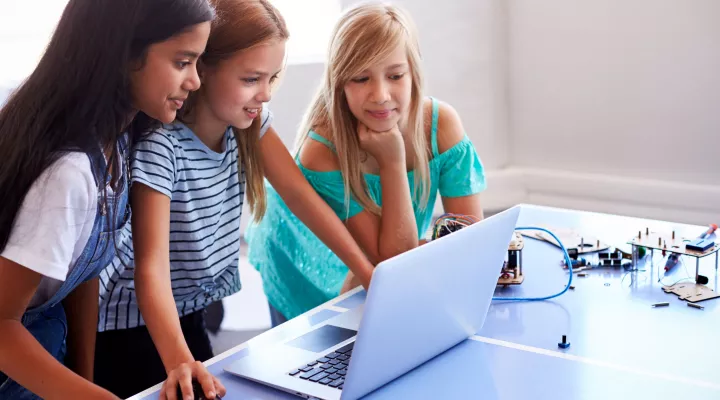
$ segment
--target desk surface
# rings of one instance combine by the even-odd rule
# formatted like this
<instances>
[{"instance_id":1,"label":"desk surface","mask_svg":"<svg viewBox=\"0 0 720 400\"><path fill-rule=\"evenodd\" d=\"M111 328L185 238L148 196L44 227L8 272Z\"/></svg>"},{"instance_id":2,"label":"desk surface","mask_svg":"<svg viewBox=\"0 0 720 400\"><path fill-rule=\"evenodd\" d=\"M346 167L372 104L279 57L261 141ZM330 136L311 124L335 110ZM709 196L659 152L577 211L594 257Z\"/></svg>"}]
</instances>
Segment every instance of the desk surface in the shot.
<instances>
[{"instance_id":1,"label":"desk surface","mask_svg":"<svg viewBox=\"0 0 720 400\"><path fill-rule=\"evenodd\" d=\"M720 329L720 298L702 302L704 310L691 308L672 294L663 293L659 279L665 261L657 250L637 272L625 272L619 269L592 269L583 277L573 278L574 289L553 300L538 302L493 302L482 330L476 335L420 367L369 395L369 399L427 398L540 399L566 400L589 399L720 399L720 347L715 341ZM223 367L263 346L294 337L306 329L363 303L366 292L355 289L208 361L208 369L221 379L228 391L224 399L297 399L291 395L224 373ZM600 238L610 245L629 249L625 242L647 227L651 230L669 232L675 229L678 236L695 237L704 231L703 227L593 213L571 211L524 205L517 226L534 226L548 229L573 228ZM547 243L526 238L523 253L524 282L521 286L497 287L495 296L537 297L559 292L567 283L567 272L561 268L561 250ZM695 261L686 257L685 266L679 265L661 282L668 284L695 275ZM700 273L710 278L709 288L717 289L716 259L714 255L700 260ZM133 399L157 399L159 385L137 395ZM566 334L571 347L561 351L556 344ZM652 308L652 303L670 302L670 307Z\"/></svg>"}]
</instances>

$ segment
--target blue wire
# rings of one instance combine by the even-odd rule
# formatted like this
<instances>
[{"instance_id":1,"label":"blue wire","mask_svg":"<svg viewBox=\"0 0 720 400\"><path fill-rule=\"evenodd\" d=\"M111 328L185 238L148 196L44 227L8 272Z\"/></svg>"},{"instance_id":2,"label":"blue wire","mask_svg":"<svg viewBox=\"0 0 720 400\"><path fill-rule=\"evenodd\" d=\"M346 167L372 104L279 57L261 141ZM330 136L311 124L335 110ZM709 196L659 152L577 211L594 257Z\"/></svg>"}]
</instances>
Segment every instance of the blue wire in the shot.
<instances>
[{"instance_id":1,"label":"blue wire","mask_svg":"<svg viewBox=\"0 0 720 400\"><path fill-rule=\"evenodd\" d=\"M565 293L570 287L572 282L573 274L572 264L569 256L564 246L558 238L551 232L543 228L535 227L517 227L516 230L536 230L543 231L549 234L556 240L563 252L565 259L566 264L568 267L569 276L568 281L566 286L563 290L556 294L544 297L531 298L509 297L493 297L492 300L507 301L539 301L551 299L559 296Z\"/></svg>"}]
</instances>

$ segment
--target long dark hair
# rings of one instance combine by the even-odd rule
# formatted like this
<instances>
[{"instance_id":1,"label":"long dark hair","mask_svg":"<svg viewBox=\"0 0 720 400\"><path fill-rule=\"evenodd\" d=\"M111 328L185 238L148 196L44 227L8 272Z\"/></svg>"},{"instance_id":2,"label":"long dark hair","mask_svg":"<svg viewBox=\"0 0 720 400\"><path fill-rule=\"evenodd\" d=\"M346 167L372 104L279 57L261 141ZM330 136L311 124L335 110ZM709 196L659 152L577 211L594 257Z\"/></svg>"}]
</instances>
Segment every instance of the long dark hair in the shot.
<instances>
[{"instance_id":1,"label":"long dark hair","mask_svg":"<svg viewBox=\"0 0 720 400\"><path fill-rule=\"evenodd\" d=\"M126 130L132 133L145 131L155 121L140 111L134 119L129 77L132 65L142 62L150 45L163 41L199 23L214 19L214 10L206 0L70 0L38 65L32 73L10 97L0 112L0 252L4 249L11 233L16 215L34 181L60 157L70 151L94 152L109 151L111 155L106 172L120 170L116 144Z\"/></svg>"}]
</instances>

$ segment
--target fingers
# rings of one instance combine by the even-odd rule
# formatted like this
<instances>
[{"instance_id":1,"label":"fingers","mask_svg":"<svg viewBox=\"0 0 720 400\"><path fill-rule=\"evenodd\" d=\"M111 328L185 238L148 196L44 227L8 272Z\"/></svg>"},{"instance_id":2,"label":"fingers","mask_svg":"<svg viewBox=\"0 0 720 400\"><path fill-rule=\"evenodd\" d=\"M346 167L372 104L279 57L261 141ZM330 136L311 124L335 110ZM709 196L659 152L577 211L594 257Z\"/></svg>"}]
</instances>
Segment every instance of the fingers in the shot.
<instances>
[{"instance_id":1,"label":"fingers","mask_svg":"<svg viewBox=\"0 0 720 400\"><path fill-rule=\"evenodd\" d=\"M215 387L218 396L223 397L226 393L226 389L219 379L213 376L213 380Z\"/></svg>"},{"instance_id":2,"label":"fingers","mask_svg":"<svg viewBox=\"0 0 720 400\"><path fill-rule=\"evenodd\" d=\"M361 142L367 140L370 136L370 132L368 128L363 124L359 122L358 123L358 138L359 138Z\"/></svg>"},{"instance_id":3,"label":"fingers","mask_svg":"<svg viewBox=\"0 0 720 400\"><path fill-rule=\"evenodd\" d=\"M352 273L352 271L349 271L347 276L346 277L341 289L340 294L346 293L348 291L355 288L356 287L361 285L362 283L359 278Z\"/></svg>"},{"instance_id":4,"label":"fingers","mask_svg":"<svg viewBox=\"0 0 720 400\"><path fill-rule=\"evenodd\" d=\"M161 392L161 399L173 400L177 400L182 399L182 397L178 398L178 394L182 394L178 392L178 383L177 379L173 376L168 376L168 378L163 385Z\"/></svg>"},{"instance_id":5,"label":"fingers","mask_svg":"<svg viewBox=\"0 0 720 400\"><path fill-rule=\"evenodd\" d=\"M195 362L182 364L170 372L167 379L163 385L160 395L160 400L191 400L194 398L193 387L193 379L201 386L205 398L214 399L218 396L223 397L227 391L218 379L211 374L202 363L198 361L193 361Z\"/></svg>"},{"instance_id":6,"label":"fingers","mask_svg":"<svg viewBox=\"0 0 720 400\"><path fill-rule=\"evenodd\" d=\"M178 381L181 391L183 400L193 400L192 375L188 368L183 368L180 374Z\"/></svg>"},{"instance_id":7,"label":"fingers","mask_svg":"<svg viewBox=\"0 0 720 400\"><path fill-rule=\"evenodd\" d=\"M197 362L194 366L194 374L198 382L202 388L206 398L211 399L215 399L218 391L216 387L214 378L201 363Z\"/></svg>"},{"instance_id":8,"label":"fingers","mask_svg":"<svg viewBox=\"0 0 720 400\"><path fill-rule=\"evenodd\" d=\"M162 386L160 391L159 400L168 400L168 398L166 394L167 382L168 381L165 381Z\"/></svg>"},{"instance_id":9,"label":"fingers","mask_svg":"<svg viewBox=\"0 0 720 400\"><path fill-rule=\"evenodd\" d=\"M402 136L402 133L400 131L399 127L396 125L387 131L379 132L384 134L391 135Z\"/></svg>"},{"instance_id":10,"label":"fingers","mask_svg":"<svg viewBox=\"0 0 720 400\"><path fill-rule=\"evenodd\" d=\"M376 131L369 128L361 122L359 120L357 123L357 130L359 135L374 134L388 133L392 133L401 134L399 127L399 125L395 125L391 128L387 130L383 131Z\"/></svg>"},{"instance_id":11,"label":"fingers","mask_svg":"<svg viewBox=\"0 0 720 400\"><path fill-rule=\"evenodd\" d=\"M348 291L352 288L352 281L354 277L353 273L350 270L347 275L344 281L341 289L340 294L342 294Z\"/></svg>"},{"instance_id":12,"label":"fingers","mask_svg":"<svg viewBox=\"0 0 720 400\"><path fill-rule=\"evenodd\" d=\"M188 364L182 364L171 371L161 390L161 399L175 400L193 399L192 379L192 371Z\"/></svg>"}]
</instances>

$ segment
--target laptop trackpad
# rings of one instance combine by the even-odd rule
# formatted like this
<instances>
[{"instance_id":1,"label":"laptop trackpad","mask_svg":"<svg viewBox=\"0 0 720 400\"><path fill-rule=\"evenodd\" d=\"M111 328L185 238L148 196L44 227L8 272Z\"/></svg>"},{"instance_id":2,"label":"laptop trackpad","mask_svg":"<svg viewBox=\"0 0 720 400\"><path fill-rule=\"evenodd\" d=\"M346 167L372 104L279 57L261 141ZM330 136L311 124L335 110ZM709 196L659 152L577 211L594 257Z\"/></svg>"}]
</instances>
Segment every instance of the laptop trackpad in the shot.
<instances>
[{"instance_id":1,"label":"laptop trackpad","mask_svg":"<svg viewBox=\"0 0 720 400\"><path fill-rule=\"evenodd\" d=\"M330 325L325 325L293 340L285 344L287 345L309 351L318 353L342 342L356 335L357 331Z\"/></svg>"}]
</instances>

